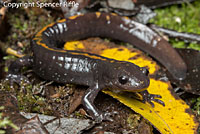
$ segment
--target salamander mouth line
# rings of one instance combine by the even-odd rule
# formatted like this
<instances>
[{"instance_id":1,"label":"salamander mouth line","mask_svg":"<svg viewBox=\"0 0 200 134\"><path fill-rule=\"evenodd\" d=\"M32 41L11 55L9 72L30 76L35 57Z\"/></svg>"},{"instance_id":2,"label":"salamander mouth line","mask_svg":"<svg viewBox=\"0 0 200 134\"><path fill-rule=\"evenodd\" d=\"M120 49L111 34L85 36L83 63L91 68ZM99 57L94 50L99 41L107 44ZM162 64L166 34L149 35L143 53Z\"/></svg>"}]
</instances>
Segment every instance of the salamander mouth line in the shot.
<instances>
[{"instance_id":1,"label":"salamander mouth line","mask_svg":"<svg viewBox=\"0 0 200 134\"><path fill-rule=\"evenodd\" d=\"M146 90L147 90L148 87L144 88L130 89L124 89L120 86L116 85L113 85L113 89L111 88L108 89L112 90L116 90L115 89L120 91L133 92L140 92Z\"/></svg>"}]
</instances>

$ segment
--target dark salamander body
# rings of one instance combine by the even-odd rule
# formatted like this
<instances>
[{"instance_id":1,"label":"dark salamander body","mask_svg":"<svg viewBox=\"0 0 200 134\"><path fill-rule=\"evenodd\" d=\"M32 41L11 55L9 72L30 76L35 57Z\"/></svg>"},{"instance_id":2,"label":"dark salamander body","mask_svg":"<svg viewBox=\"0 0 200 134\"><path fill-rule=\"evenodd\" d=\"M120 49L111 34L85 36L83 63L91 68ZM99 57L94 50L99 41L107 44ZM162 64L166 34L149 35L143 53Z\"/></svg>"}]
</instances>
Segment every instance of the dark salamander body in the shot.
<instances>
[{"instance_id":1,"label":"dark salamander body","mask_svg":"<svg viewBox=\"0 0 200 134\"><path fill-rule=\"evenodd\" d=\"M70 17L69 19L65 19L49 25L45 27L39 32L35 36L32 41L31 47L32 45L33 56L30 57L26 56L15 61L9 68L9 73L8 77L16 82L18 77L23 78L23 76L19 74L19 70L24 66L32 66L35 73L47 80L51 80L60 83L71 83L89 86L86 92L82 102L87 111L97 122L101 122L106 117L94 106L93 102L99 91L105 88L109 88L130 91L136 92L143 91L141 93L146 101L153 105L152 100L165 105L161 100L155 98L161 98L161 96L149 94L145 89L149 86L148 70L145 68L141 68L132 63L111 59L97 55L83 52L65 50L61 49L64 43L68 41L82 39L89 37L106 37L115 39L130 43L147 52L163 64L173 75L176 79L184 79L187 68L184 62L175 50L168 43L149 28L141 24L124 17L121 17L114 14L102 13L88 13L88 14Z\"/></svg>"}]
</instances>

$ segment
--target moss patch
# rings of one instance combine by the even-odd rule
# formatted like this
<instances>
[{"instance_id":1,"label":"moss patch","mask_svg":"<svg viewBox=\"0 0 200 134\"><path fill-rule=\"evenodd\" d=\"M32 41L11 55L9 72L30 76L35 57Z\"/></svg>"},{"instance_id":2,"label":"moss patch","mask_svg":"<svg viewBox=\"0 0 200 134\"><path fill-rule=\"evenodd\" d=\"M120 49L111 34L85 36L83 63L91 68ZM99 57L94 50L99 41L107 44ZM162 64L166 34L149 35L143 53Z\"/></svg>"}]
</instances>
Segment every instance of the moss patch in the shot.
<instances>
[{"instance_id":1,"label":"moss patch","mask_svg":"<svg viewBox=\"0 0 200 134\"><path fill-rule=\"evenodd\" d=\"M200 14L199 16L200 10L200 2L199 0L192 3L185 3L181 5L174 5L169 7L157 9L154 11L158 14L157 15L154 19L153 18L150 22L158 25L162 27L163 27L175 30L179 32L189 32L193 33L200 34ZM192 48L198 50L200 50L200 45L198 44L192 43L188 43L188 44L182 41L179 41L175 39L170 39L170 41L173 45L174 47L181 48Z\"/></svg>"}]
</instances>

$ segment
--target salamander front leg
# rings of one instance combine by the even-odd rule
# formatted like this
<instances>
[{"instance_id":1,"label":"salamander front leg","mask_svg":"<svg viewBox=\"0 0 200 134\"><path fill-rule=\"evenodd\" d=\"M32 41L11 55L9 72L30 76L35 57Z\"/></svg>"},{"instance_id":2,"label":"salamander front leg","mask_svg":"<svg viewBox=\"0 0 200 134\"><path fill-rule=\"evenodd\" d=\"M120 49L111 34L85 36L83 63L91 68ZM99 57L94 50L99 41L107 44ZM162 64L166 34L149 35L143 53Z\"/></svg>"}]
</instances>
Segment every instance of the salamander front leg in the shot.
<instances>
[{"instance_id":1,"label":"salamander front leg","mask_svg":"<svg viewBox=\"0 0 200 134\"><path fill-rule=\"evenodd\" d=\"M102 122L102 121L104 118L104 114L97 109L93 103L98 93L101 89L98 84L95 84L95 85L88 88L82 100L82 103L85 109L94 120L98 123Z\"/></svg>"},{"instance_id":2,"label":"salamander front leg","mask_svg":"<svg viewBox=\"0 0 200 134\"><path fill-rule=\"evenodd\" d=\"M154 107L154 103L151 101L154 101L164 106L165 106L165 103L159 99L155 99L158 98L162 98L162 96L154 94L151 94L146 90L139 93L143 96L143 102L149 102L147 103L151 104L152 107Z\"/></svg>"},{"instance_id":3,"label":"salamander front leg","mask_svg":"<svg viewBox=\"0 0 200 134\"><path fill-rule=\"evenodd\" d=\"M27 67L32 66L30 65L34 62L33 61L32 57L28 56L23 56L25 57L20 58L13 62L11 64L8 69L8 73L6 79L6 80L10 81L11 87L15 81L17 83L19 84L22 80L23 81L27 83L29 83L29 80L24 76L20 73L22 68L26 66Z\"/></svg>"}]
</instances>

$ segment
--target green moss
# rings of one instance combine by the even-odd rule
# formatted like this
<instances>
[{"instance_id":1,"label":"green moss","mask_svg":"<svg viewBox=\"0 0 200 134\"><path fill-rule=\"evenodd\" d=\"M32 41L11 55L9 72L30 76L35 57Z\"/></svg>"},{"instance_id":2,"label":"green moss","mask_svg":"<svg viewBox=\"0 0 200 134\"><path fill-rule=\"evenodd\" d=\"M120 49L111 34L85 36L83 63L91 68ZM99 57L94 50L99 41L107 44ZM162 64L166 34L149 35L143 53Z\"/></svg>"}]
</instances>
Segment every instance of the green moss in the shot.
<instances>
[{"instance_id":1,"label":"green moss","mask_svg":"<svg viewBox=\"0 0 200 134\"><path fill-rule=\"evenodd\" d=\"M11 122L8 118L9 117L3 117L2 113L0 113L0 134L5 134L5 133L4 129L9 126L17 130L19 128ZM3 110L5 108L1 107L0 106L0 110Z\"/></svg>"},{"instance_id":2,"label":"green moss","mask_svg":"<svg viewBox=\"0 0 200 134\"><path fill-rule=\"evenodd\" d=\"M20 87L20 91L18 92L17 93L17 100L18 98L19 107L20 109L26 112L34 112L38 113L47 114L52 113L51 111L47 110L45 106L47 105L46 99L44 97L40 96L34 94L32 90L37 88L41 88L39 84L37 84L33 85L33 86L29 84L25 85L22 83Z\"/></svg>"},{"instance_id":3,"label":"green moss","mask_svg":"<svg viewBox=\"0 0 200 134\"><path fill-rule=\"evenodd\" d=\"M31 39L34 35L36 33L45 26L55 21L56 20L54 16L51 16L50 11L45 9L46 8L26 8L20 7L22 8L14 9L9 9L9 12L7 12L8 22L11 26L9 30L9 36L7 36L5 40L6 44L9 44L8 47L12 47L16 50L21 50L20 52L26 53L30 53L30 49L29 48ZM34 86L20 84L20 87L16 86L17 88L21 88L17 91L17 96L19 103L20 110L27 112L33 112L49 114L49 113L53 113L51 109L47 105L47 100L40 96L35 95L32 91L32 89L41 88L41 85L37 84L33 85ZM4 60L7 62L16 58L17 57L11 56L4 56ZM2 83L2 88L8 90L13 90L6 83ZM7 65L4 69L5 72L9 71ZM22 43L22 47L17 46L18 42ZM19 0L19 2L28 2L25 0ZM43 0L39 2L48 2L45 0ZM37 2L37 0L33 0L31 1ZM29 51L24 51L27 50Z\"/></svg>"},{"instance_id":4,"label":"green moss","mask_svg":"<svg viewBox=\"0 0 200 134\"><path fill-rule=\"evenodd\" d=\"M191 105L193 105L192 111L193 109L193 111L196 115L199 122L200 122L200 97L196 98L194 98L190 100ZM200 130L199 131L200 133Z\"/></svg>"},{"instance_id":5,"label":"green moss","mask_svg":"<svg viewBox=\"0 0 200 134\"><path fill-rule=\"evenodd\" d=\"M179 32L189 32L193 33L200 34L200 25L199 27L200 21L200 14L199 16L200 10L200 2L199 0L192 3L185 3L181 5L174 5L169 7L157 9L154 11L158 14L157 15L154 19L153 18L150 22L158 25L162 27L163 27L175 30ZM177 41L174 39L170 39L171 44L172 43L174 47L183 48L191 48L195 49L200 50L200 46L199 44L191 43L187 44L182 41Z\"/></svg>"},{"instance_id":6,"label":"green moss","mask_svg":"<svg viewBox=\"0 0 200 134\"><path fill-rule=\"evenodd\" d=\"M55 21L55 18L49 14L52 13L44 8L34 8L28 7L30 8L25 8L21 7L23 8L14 9L10 9L10 10L7 14L8 19L8 23L9 23L11 27L9 30L10 35L6 37L6 43L13 47L11 48L15 48L19 49L16 44L19 42L25 47L20 49L25 50L24 48L29 48L27 47L28 45L29 47L31 38L41 29L48 24L49 24ZM20 0L22 1L24 0ZM39 16L41 17L38 17Z\"/></svg>"},{"instance_id":7,"label":"green moss","mask_svg":"<svg viewBox=\"0 0 200 134\"><path fill-rule=\"evenodd\" d=\"M137 114L129 114L128 119L127 117L127 122L130 128L133 129L139 125L139 121L142 120L140 118L142 117Z\"/></svg>"},{"instance_id":8,"label":"green moss","mask_svg":"<svg viewBox=\"0 0 200 134\"><path fill-rule=\"evenodd\" d=\"M200 97L196 99L193 99L192 102L195 103L194 108L194 110L198 113L196 114L200 115Z\"/></svg>"}]
</instances>

